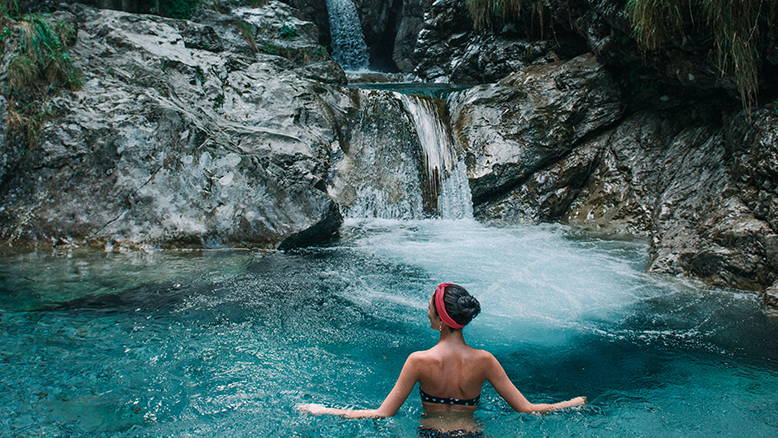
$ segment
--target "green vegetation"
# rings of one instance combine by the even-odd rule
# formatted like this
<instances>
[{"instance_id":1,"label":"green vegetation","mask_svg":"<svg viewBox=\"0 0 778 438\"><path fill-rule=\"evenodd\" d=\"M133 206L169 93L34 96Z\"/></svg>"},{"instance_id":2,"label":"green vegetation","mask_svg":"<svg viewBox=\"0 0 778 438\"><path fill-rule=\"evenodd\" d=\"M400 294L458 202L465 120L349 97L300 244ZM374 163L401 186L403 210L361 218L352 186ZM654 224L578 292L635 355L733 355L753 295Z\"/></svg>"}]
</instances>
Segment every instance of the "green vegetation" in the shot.
<instances>
[{"instance_id":1,"label":"green vegetation","mask_svg":"<svg viewBox=\"0 0 778 438\"><path fill-rule=\"evenodd\" d=\"M3 22L12 17L18 17L19 13L18 5L17 0L0 0L0 16Z\"/></svg>"},{"instance_id":2,"label":"green vegetation","mask_svg":"<svg viewBox=\"0 0 778 438\"><path fill-rule=\"evenodd\" d=\"M41 127L52 115L49 103L49 99L64 89L77 91L82 85L81 75L72 58L67 52L67 46L75 43L76 34L72 24L61 22L51 22L47 17L39 15L29 15L17 21L8 14L8 1L0 4L6 13L2 17L4 27L0 37L2 41L2 54L6 69L6 84L2 91L8 102L7 125L10 138L17 137L23 144L26 140L28 150L38 144Z\"/></svg>"},{"instance_id":3,"label":"green vegetation","mask_svg":"<svg viewBox=\"0 0 778 438\"><path fill-rule=\"evenodd\" d=\"M51 25L47 19L39 15L29 15L19 22L19 53L9 62L9 78L12 74L11 68L19 68L14 74L18 80L15 84L20 85L11 91L19 91L24 88L32 86L42 80L52 86L73 89L78 89L81 85L81 77L66 49L66 43L71 43L75 41L75 32L71 24L59 22ZM29 77L20 77L27 74Z\"/></svg>"},{"instance_id":4,"label":"green vegetation","mask_svg":"<svg viewBox=\"0 0 778 438\"><path fill-rule=\"evenodd\" d=\"M537 19L541 33L543 32L544 20L544 14L549 6L547 0L465 0L470 15L473 20L475 29L490 28L514 20L518 20L521 16L523 10L530 15L533 25Z\"/></svg>"},{"instance_id":5,"label":"green vegetation","mask_svg":"<svg viewBox=\"0 0 778 438\"><path fill-rule=\"evenodd\" d=\"M282 37L288 40L292 40L299 35L298 29L291 23L291 19L286 19L280 31Z\"/></svg>"},{"instance_id":6,"label":"green vegetation","mask_svg":"<svg viewBox=\"0 0 778 438\"><path fill-rule=\"evenodd\" d=\"M760 49L763 44L764 32L775 32L774 21L778 11L778 0L628 0L626 9L631 19L634 37L642 50L659 50L673 35L683 37L685 28L700 26L704 23L714 43L721 75L733 73L744 107L749 108L755 103L758 89L758 73L760 69Z\"/></svg>"},{"instance_id":7,"label":"green vegetation","mask_svg":"<svg viewBox=\"0 0 778 438\"><path fill-rule=\"evenodd\" d=\"M497 17L501 19L512 18L518 18L521 12L522 0L466 0L469 13L473 19L475 28L479 29L492 26L493 19Z\"/></svg>"},{"instance_id":8,"label":"green vegetation","mask_svg":"<svg viewBox=\"0 0 778 438\"><path fill-rule=\"evenodd\" d=\"M159 14L166 17L181 19L189 19L194 11L203 2L200 0L159 0ZM150 3L154 3L152 0Z\"/></svg>"}]
</instances>

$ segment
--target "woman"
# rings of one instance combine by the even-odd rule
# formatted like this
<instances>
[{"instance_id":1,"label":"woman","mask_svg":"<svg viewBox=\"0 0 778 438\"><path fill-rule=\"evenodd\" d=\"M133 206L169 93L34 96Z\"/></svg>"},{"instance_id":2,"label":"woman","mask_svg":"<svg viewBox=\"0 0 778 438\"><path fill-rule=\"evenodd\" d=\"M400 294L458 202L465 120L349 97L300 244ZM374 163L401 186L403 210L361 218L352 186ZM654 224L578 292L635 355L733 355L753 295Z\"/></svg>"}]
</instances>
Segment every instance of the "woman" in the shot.
<instances>
[{"instance_id":1,"label":"woman","mask_svg":"<svg viewBox=\"0 0 778 438\"><path fill-rule=\"evenodd\" d=\"M587 399L580 397L553 404L534 404L529 402L512 383L498 361L487 351L473 349L465 343L462 330L480 311L480 303L462 287L454 284L442 283L437 288L430 300L428 314L431 328L440 331L440 340L432 349L412 353L406 361L394 387L378 409L370 410L350 410L329 408L316 404L301 405L299 409L315 414L332 414L351 418L370 417L387 417L395 415L418 381L424 411L420 435L433 437L458 436L478 436L478 430L472 416L477 406L484 381L488 381L514 410L526 413L539 413L584 404Z\"/></svg>"}]
</instances>

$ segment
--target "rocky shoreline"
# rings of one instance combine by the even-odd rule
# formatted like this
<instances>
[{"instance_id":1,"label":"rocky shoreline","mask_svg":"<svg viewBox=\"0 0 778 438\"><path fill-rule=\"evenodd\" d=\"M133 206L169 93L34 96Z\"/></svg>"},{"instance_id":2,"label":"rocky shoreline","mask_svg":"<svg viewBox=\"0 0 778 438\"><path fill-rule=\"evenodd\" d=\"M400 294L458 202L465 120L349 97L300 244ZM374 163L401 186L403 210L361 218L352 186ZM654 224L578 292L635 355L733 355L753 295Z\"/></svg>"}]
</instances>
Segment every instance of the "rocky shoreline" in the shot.
<instances>
[{"instance_id":1,"label":"rocky shoreline","mask_svg":"<svg viewBox=\"0 0 778 438\"><path fill-rule=\"evenodd\" d=\"M357 92L345 88L346 75L326 53L317 19L322 2L291 2L295 7L272 1L258 10L223 13L203 9L189 21L72 5L55 13L56 18L77 23L79 37L70 52L85 76L81 91L62 93L48 102L51 118L41 129L39 146L29 149L3 126L0 171L0 240L12 246L87 245L102 247L289 247L314 244L335 237L343 218L331 192L334 174L363 118L364 103ZM505 25L500 31L474 30L459 2L444 0L429 3L409 1L382 9L395 23L375 21L374 35L394 28L394 64L424 80L481 84L455 96L447 108L456 146L464 155L477 220L515 222L558 221L601 232L644 236L651 241L650 272L674 275L690 275L714 285L760 291L772 305L778 304L778 113L774 89L762 89L763 102L749 112L741 107L732 84L716 78L709 65L691 61L696 52L672 50L643 59L637 54L622 57L624 42L614 31L630 25L612 1L568 1L569 21L556 23L555 34L526 38L527 30ZM280 29L291 24L297 32L294 39L285 38ZM636 63L645 66L646 76L634 77ZM9 103L1 100L0 111L5 121ZM379 10L361 1L360 9ZM764 68L776 69L771 57ZM246 23L255 33L245 36Z\"/></svg>"}]
</instances>

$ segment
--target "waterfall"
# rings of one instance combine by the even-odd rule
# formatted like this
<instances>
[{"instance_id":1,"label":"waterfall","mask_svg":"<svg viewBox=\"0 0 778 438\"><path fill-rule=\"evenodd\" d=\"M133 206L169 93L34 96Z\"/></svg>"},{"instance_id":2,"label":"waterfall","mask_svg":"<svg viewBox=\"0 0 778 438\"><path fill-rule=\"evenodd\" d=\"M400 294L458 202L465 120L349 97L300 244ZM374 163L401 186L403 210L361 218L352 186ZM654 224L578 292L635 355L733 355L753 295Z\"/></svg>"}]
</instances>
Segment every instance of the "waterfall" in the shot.
<instances>
[{"instance_id":1,"label":"waterfall","mask_svg":"<svg viewBox=\"0 0 778 438\"><path fill-rule=\"evenodd\" d=\"M334 176L329 186L329 193L340 206L345 216L351 218L418 219L433 217L448 219L472 218L472 202L464 163L459 159L447 126L439 115L444 102L436 98L383 91L356 90L355 98L360 108L360 120L353 129L349 143L343 145L343 155L336 158Z\"/></svg>"},{"instance_id":2,"label":"waterfall","mask_svg":"<svg viewBox=\"0 0 778 438\"><path fill-rule=\"evenodd\" d=\"M333 57L345 71L363 71L368 69L369 54L355 5L351 0L326 0L328 10Z\"/></svg>"},{"instance_id":3,"label":"waterfall","mask_svg":"<svg viewBox=\"0 0 778 438\"><path fill-rule=\"evenodd\" d=\"M439 115L439 108L436 104L439 100L417 95L401 95L401 99L405 108L411 116L423 151L426 168L428 189L430 198L436 201L438 214L443 218L450 219L472 217L472 200L464 162L458 159L449 129Z\"/></svg>"}]
</instances>

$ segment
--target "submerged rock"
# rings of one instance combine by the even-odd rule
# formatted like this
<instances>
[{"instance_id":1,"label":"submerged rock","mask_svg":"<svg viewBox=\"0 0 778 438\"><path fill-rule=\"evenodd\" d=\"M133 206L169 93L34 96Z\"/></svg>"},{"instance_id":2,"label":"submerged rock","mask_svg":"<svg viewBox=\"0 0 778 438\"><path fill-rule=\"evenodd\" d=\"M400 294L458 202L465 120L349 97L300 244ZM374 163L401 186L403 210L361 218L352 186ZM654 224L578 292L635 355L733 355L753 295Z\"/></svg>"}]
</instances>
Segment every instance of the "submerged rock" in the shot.
<instances>
[{"instance_id":1,"label":"submerged rock","mask_svg":"<svg viewBox=\"0 0 778 438\"><path fill-rule=\"evenodd\" d=\"M338 208L326 192L330 145L338 142L340 89L309 78L320 74L336 84L346 77L325 52L316 54L316 43L302 25L282 14L288 7L272 1L264 8L247 15L208 16L200 23L73 6L80 25L77 45L71 51L84 75L83 89L51 99L52 120L42 128L39 145L20 157L9 142L3 142L4 156L13 156L3 165L0 195L0 240L11 245L71 244L183 247L257 246L273 248L293 237L287 244L306 244L335 235L342 220ZM295 41L288 41L280 34L279 23L300 25ZM278 53L268 53L271 43Z\"/></svg>"}]
</instances>

